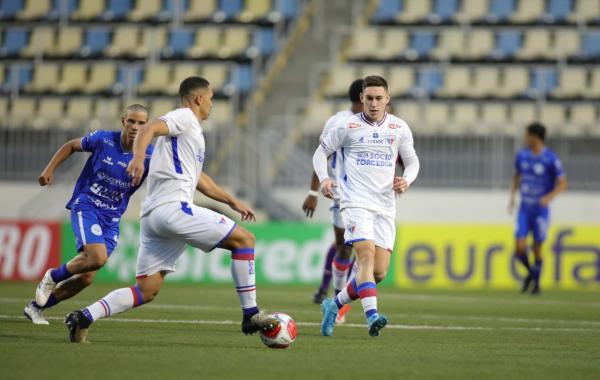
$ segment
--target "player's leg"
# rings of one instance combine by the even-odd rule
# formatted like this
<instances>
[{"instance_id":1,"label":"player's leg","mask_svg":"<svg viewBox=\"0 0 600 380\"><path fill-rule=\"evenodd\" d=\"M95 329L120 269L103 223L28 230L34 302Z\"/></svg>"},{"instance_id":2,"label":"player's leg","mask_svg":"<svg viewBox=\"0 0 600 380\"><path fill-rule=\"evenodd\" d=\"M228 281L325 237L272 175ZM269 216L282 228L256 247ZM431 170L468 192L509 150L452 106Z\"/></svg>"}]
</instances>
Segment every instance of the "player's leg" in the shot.
<instances>
[{"instance_id":1,"label":"player's leg","mask_svg":"<svg viewBox=\"0 0 600 380\"><path fill-rule=\"evenodd\" d=\"M334 226L334 230L336 242L336 254L333 260L333 265L332 267L334 291L336 295L342 290L347 282L349 272L352 262L352 247L345 244L344 239L345 228Z\"/></svg>"},{"instance_id":2,"label":"player's leg","mask_svg":"<svg viewBox=\"0 0 600 380\"><path fill-rule=\"evenodd\" d=\"M526 292L528 289L533 279L531 268L527 254L527 236L530 229L529 216L525 209L521 207L518 214L516 223L517 223L515 231L515 257L524 267L527 271L527 274L523 281L521 292Z\"/></svg>"},{"instance_id":3,"label":"player's leg","mask_svg":"<svg viewBox=\"0 0 600 380\"><path fill-rule=\"evenodd\" d=\"M536 295L540 293L540 285L539 285L543 261L542 258L542 245L546 238L549 222L548 208L543 208L536 216L533 231L534 242L532 248L534 255L534 264L531 268L531 271L533 279L533 283L532 294Z\"/></svg>"},{"instance_id":4,"label":"player's leg","mask_svg":"<svg viewBox=\"0 0 600 380\"><path fill-rule=\"evenodd\" d=\"M326 256L323 268L323 272L320 286L313 296L313 302L319 304L326 298L328 289L332 278L332 266L336 253L336 246L334 242L329 248Z\"/></svg>"}]
</instances>

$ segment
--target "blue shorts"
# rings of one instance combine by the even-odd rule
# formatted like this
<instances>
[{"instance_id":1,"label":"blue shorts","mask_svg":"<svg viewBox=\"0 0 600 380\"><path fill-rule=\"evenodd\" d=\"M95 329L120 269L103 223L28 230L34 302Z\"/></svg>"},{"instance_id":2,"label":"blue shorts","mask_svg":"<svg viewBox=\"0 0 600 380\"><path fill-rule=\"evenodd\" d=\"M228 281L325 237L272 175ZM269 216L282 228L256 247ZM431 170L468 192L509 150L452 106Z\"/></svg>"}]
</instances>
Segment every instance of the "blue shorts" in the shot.
<instances>
[{"instance_id":1,"label":"blue shorts","mask_svg":"<svg viewBox=\"0 0 600 380\"><path fill-rule=\"evenodd\" d=\"M518 214L515 235L516 239L521 239L526 238L529 233L533 231L534 240L536 243L540 243L544 242L547 236L547 232L549 225L549 209L546 207L530 207L520 206Z\"/></svg>"},{"instance_id":2,"label":"blue shorts","mask_svg":"<svg viewBox=\"0 0 600 380\"><path fill-rule=\"evenodd\" d=\"M76 239L77 252L82 252L84 245L97 243L105 245L109 257L116 247L119 235L119 218L113 218L102 215L101 211L97 209L89 207L81 207L80 205L72 207L71 212L71 223L73 232Z\"/></svg>"}]
</instances>

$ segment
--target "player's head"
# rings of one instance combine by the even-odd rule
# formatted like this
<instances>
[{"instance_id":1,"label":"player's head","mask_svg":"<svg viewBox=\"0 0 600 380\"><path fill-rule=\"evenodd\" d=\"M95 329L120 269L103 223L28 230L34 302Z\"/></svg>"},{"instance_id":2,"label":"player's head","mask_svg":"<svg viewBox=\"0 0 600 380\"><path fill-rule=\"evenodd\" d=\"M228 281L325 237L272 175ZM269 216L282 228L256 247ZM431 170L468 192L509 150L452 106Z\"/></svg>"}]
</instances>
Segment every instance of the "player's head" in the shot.
<instances>
[{"instance_id":1,"label":"player's head","mask_svg":"<svg viewBox=\"0 0 600 380\"><path fill-rule=\"evenodd\" d=\"M388 92L388 85L386 80L380 76L368 76L364 78L362 87L361 100L363 104L365 114L373 121L377 121L383 118L386 110L386 107L390 100L390 96Z\"/></svg>"},{"instance_id":2,"label":"player's head","mask_svg":"<svg viewBox=\"0 0 600 380\"><path fill-rule=\"evenodd\" d=\"M197 76L193 76L185 79L181 82L179 89L179 95L183 105L192 109L192 110L200 120L204 120L208 118L212 107L212 102L213 92L209 82L205 79Z\"/></svg>"},{"instance_id":3,"label":"player's head","mask_svg":"<svg viewBox=\"0 0 600 380\"><path fill-rule=\"evenodd\" d=\"M148 123L149 114L148 109L144 106L140 104L133 104L126 107L123 112L121 120L124 132L124 136L126 140L127 145L131 144L138 132L139 128Z\"/></svg>"},{"instance_id":4,"label":"player's head","mask_svg":"<svg viewBox=\"0 0 600 380\"><path fill-rule=\"evenodd\" d=\"M530 147L540 144L544 144L545 139L546 135L546 129L541 123L535 122L527 126L525 136L525 144Z\"/></svg>"}]
</instances>

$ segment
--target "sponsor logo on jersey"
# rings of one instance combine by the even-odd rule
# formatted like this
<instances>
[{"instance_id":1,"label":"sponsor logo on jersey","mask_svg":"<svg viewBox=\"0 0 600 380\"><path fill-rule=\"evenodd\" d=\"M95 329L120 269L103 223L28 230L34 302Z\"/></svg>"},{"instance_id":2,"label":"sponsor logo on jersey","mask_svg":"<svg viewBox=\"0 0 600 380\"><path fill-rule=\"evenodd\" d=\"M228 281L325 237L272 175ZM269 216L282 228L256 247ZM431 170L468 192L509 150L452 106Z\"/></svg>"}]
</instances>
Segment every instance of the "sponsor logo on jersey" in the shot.
<instances>
[{"instance_id":1,"label":"sponsor logo on jersey","mask_svg":"<svg viewBox=\"0 0 600 380\"><path fill-rule=\"evenodd\" d=\"M101 161L105 163L108 165L112 166L114 164L112 160L112 157L108 156L106 158Z\"/></svg>"},{"instance_id":2,"label":"sponsor logo on jersey","mask_svg":"<svg viewBox=\"0 0 600 380\"><path fill-rule=\"evenodd\" d=\"M204 154L202 153L198 153L196 156L199 163L203 163L204 161Z\"/></svg>"},{"instance_id":3,"label":"sponsor logo on jersey","mask_svg":"<svg viewBox=\"0 0 600 380\"><path fill-rule=\"evenodd\" d=\"M124 168L128 167L127 166L127 163L120 161L116 162L118 163L118 165Z\"/></svg>"},{"instance_id":4,"label":"sponsor logo on jersey","mask_svg":"<svg viewBox=\"0 0 600 380\"><path fill-rule=\"evenodd\" d=\"M363 143L364 141L364 137L360 137L358 140L359 143Z\"/></svg>"},{"instance_id":5,"label":"sponsor logo on jersey","mask_svg":"<svg viewBox=\"0 0 600 380\"><path fill-rule=\"evenodd\" d=\"M352 129L357 128L361 127L360 126L360 124L356 123L348 123L348 128Z\"/></svg>"},{"instance_id":6,"label":"sponsor logo on jersey","mask_svg":"<svg viewBox=\"0 0 600 380\"><path fill-rule=\"evenodd\" d=\"M103 143L109 145L109 146L114 147L114 142L112 140L105 138L103 139Z\"/></svg>"},{"instance_id":7,"label":"sponsor logo on jersey","mask_svg":"<svg viewBox=\"0 0 600 380\"><path fill-rule=\"evenodd\" d=\"M390 124L387 126L391 129L395 129L400 128L400 125L394 124Z\"/></svg>"}]
</instances>

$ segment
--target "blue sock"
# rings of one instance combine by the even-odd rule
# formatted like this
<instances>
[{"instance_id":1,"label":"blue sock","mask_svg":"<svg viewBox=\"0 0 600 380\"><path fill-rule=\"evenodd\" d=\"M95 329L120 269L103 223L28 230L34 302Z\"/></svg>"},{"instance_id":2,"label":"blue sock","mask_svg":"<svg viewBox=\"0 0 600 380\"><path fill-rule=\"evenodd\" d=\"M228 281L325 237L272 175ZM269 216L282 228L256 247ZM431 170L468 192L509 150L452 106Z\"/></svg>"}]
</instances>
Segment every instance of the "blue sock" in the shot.
<instances>
[{"instance_id":1,"label":"blue sock","mask_svg":"<svg viewBox=\"0 0 600 380\"><path fill-rule=\"evenodd\" d=\"M531 269L527 255L528 254L523 254L515 253L516 258L522 263L529 272L531 272Z\"/></svg>"},{"instance_id":2,"label":"blue sock","mask_svg":"<svg viewBox=\"0 0 600 380\"><path fill-rule=\"evenodd\" d=\"M48 299L47 303L41 308L46 309L47 309L55 305L61 301L57 300L54 294L51 294Z\"/></svg>"},{"instance_id":3,"label":"blue sock","mask_svg":"<svg viewBox=\"0 0 600 380\"><path fill-rule=\"evenodd\" d=\"M542 260L540 259L536 259L534 265L531 270L533 275L536 282L538 282L540 277L542 265Z\"/></svg>"},{"instance_id":4,"label":"blue sock","mask_svg":"<svg viewBox=\"0 0 600 380\"><path fill-rule=\"evenodd\" d=\"M72 275L67 269L67 267L65 263L58 268L51 271L51 276L53 280L57 283L61 282L71 277Z\"/></svg>"}]
</instances>

